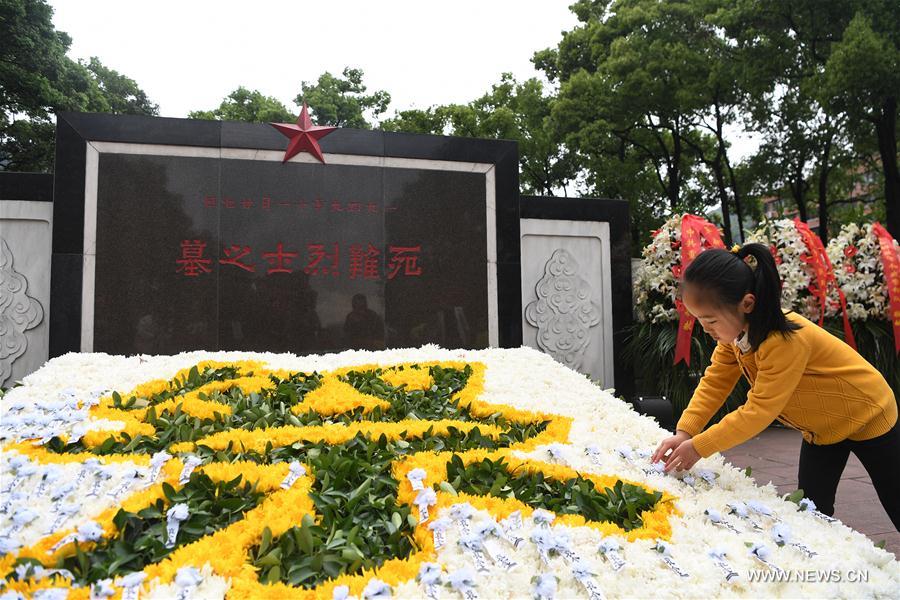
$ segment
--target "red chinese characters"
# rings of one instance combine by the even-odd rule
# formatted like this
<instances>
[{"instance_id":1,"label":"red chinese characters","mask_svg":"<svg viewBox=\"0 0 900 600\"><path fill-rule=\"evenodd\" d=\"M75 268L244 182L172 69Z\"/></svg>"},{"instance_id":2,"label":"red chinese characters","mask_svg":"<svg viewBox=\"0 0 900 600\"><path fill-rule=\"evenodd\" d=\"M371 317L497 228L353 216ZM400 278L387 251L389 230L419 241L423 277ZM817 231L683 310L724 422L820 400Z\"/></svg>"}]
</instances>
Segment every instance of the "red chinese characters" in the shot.
<instances>
[{"instance_id":1,"label":"red chinese characters","mask_svg":"<svg viewBox=\"0 0 900 600\"><path fill-rule=\"evenodd\" d=\"M421 261L421 245L389 245L386 252L370 243L350 244L347 253L342 252L340 243L307 243L305 267L301 267L300 252L284 242L277 242L272 249L267 248L258 253L261 272L268 276L293 273L299 270L312 277L326 276L339 277L342 272L342 259L346 255L347 277L352 280L392 280L403 277L419 277L424 273ZM176 259L176 272L186 277L196 277L213 272L210 264L214 261L206 255L207 245L206 241L189 239L181 241L180 252ZM257 273L253 250L249 245L233 244L224 245L217 263L223 267L233 267L251 273Z\"/></svg>"},{"instance_id":2,"label":"red chinese characters","mask_svg":"<svg viewBox=\"0 0 900 600\"><path fill-rule=\"evenodd\" d=\"M307 246L309 258L306 268L303 270L310 275L326 275L339 276L339 257L340 259L339 245L334 242L330 253L324 244L314 243Z\"/></svg>"},{"instance_id":3,"label":"red chinese characters","mask_svg":"<svg viewBox=\"0 0 900 600\"><path fill-rule=\"evenodd\" d=\"M222 264L233 265L250 272L255 272L255 266L251 264L247 264L239 261L251 252L251 248L247 246L230 245L222 250L226 258L219 259L219 263Z\"/></svg>"},{"instance_id":4,"label":"red chinese characters","mask_svg":"<svg viewBox=\"0 0 900 600\"><path fill-rule=\"evenodd\" d=\"M208 266L211 262L211 260L203 256L207 244L199 240L183 240L181 243L181 256L176 261L178 267L176 272L181 273L189 277L196 277L203 273L207 273L212 272Z\"/></svg>"},{"instance_id":5,"label":"red chinese characters","mask_svg":"<svg viewBox=\"0 0 900 600\"><path fill-rule=\"evenodd\" d=\"M243 195L237 198L231 196L205 195L200 196L201 205L205 209L212 209L272 211L273 207L285 212L290 211L296 213L341 213L359 215L368 215L397 212L398 207L387 202L383 204L355 199L346 202L339 199L318 197L313 198L283 197L274 198L267 194L263 194L258 197Z\"/></svg>"},{"instance_id":6,"label":"red chinese characters","mask_svg":"<svg viewBox=\"0 0 900 600\"><path fill-rule=\"evenodd\" d=\"M369 243L367 249L361 245L355 244L350 246L349 269L349 279L355 279L359 278L368 279L379 279L380 275L380 251Z\"/></svg>"},{"instance_id":7,"label":"red chinese characters","mask_svg":"<svg viewBox=\"0 0 900 600\"><path fill-rule=\"evenodd\" d=\"M289 267L290 263L298 256L298 252L285 252L282 243L278 243L277 248L275 252L267 252L262 254L263 258L269 261L270 265L266 273L268 275L275 273L291 273L292 271Z\"/></svg>"},{"instance_id":8,"label":"red chinese characters","mask_svg":"<svg viewBox=\"0 0 900 600\"><path fill-rule=\"evenodd\" d=\"M418 264L418 256L421 250L421 246L408 247L394 246L390 246L388 251L392 254L389 262L387 279L393 279L402 272L403 276L412 276L416 277L421 275L422 271Z\"/></svg>"}]
</instances>

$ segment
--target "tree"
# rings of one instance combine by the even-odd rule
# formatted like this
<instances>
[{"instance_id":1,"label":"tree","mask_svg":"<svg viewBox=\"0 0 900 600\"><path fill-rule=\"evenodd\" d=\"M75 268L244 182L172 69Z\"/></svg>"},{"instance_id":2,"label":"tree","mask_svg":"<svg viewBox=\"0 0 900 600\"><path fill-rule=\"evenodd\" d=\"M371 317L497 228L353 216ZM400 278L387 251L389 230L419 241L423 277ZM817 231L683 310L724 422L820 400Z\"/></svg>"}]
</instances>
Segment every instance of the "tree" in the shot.
<instances>
[{"instance_id":1,"label":"tree","mask_svg":"<svg viewBox=\"0 0 900 600\"><path fill-rule=\"evenodd\" d=\"M856 171L851 146L868 147L870 138L878 135L888 213L900 218L900 198L900 178L897 174L896 105L900 83L900 5L890 0L849 0L841 2L821 2L817 0L739 0L719 11L719 21L733 39L743 66L742 84L753 97L752 122L766 135L765 152L784 160L783 183L791 188L802 218L807 217L807 190L816 191L821 237L827 241L832 201L827 196L841 193L830 183L835 174L845 170Z\"/></svg>"},{"instance_id":2,"label":"tree","mask_svg":"<svg viewBox=\"0 0 900 600\"><path fill-rule=\"evenodd\" d=\"M318 125L364 129L371 129L372 125L366 118L367 111L371 114L371 118L375 120L386 111L391 99L390 94L382 90L366 95L367 88L363 83L363 71L347 67L342 71L343 78L337 77L328 72L322 73L315 84L304 81L301 85L302 92L295 98L296 105L302 105L306 101Z\"/></svg>"},{"instance_id":3,"label":"tree","mask_svg":"<svg viewBox=\"0 0 900 600\"><path fill-rule=\"evenodd\" d=\"M574 155L563 143L551 115L555 98L536 77L520 83L509 73L502 73L500 82L492 86L490 91L466 105L450 105L398 112L395 117L382 123L381 128L387 131L400 131L420 133L445 134L468 137L515 140L519 146L520 184L524 193L551 196L561 192L565 195L579 171Z\"/></svg>"},{"instance_id":4,"label":"tree","mask_svg":"<svg viewBox=\"0 0 900 600\"><path fill-rule=\"evenodd\" d=\"M411 109L396 111L394 117L383 120L378 127L384 131L442 135L450 133L447 129L447 115L443 107L438 106L425 109Z\"/></svg>"},{"instance_id":5,"label":"tree","mask_svg":"<svg viewBox=\"0 0 900 600\"><path fill-rule=\"evenodd\" d=\"M52 24L52 9L44 0L4 0L0 5L0 97L0 170L47 171L52 170L55 130L53 115L60 110L138 114L157 114L158 109L133 80L106 67L94 56L87 63L74 61L66 56L72 39L66 34L55 30Z\"/></svg>"},{"instance_id":6,"label":"tree","mask_svg":"<svg viewBox=\"0 0 900 600\"><path fill-rule=\"evenodd\" d=\"M297 118L280 101L273 97L263 95L260 91L255 90L251 91L242 86L227 95L218 107L212 110L201 110L189 112L188 118L195 119L252 122L260 123L275 122L293 122Z\"/></svg>"},{"instance_id":7,"label":"tree","mask_svg":"<svg viewBox=\"0 0 900 600\"><path fill-rule=\"evenodd\" d=\"M144 91L139 87L135 81L103 65L97 57L91 57L88 63L79 63L89 71L107 104L105 112L119 114L158 115L158 105L151 102Z\"/></svg>"},{"instance_id":8,"label":"tree","mask_svg":"<svg viewBox=\"0 0 900 600\"><path fill-rule=\"evenodd\" d=\"M556 48L537 52L532 60L551 81L559 81L560 90L553 116L561 125L566 144L576 150L586 168L592 171L587 180L594 182L594 194L612 189L631 201L633 214L647 214L647 202L654 206L652 220L658 222L666 212L709 206L719 199L727 222L731 195L727 190L738 185L727 159L728 145L724 138L724 126L734 120L739 96L726 76L711 72L723 45L713 24L706 21L707 4L698 0L689 1L617 0L608 3L582 0L571 6L581 24L565 34ZM634 240L645 239L652 224L639 222ZM714 144L707 144L698 129L706 126ZM655 191L644 188L648 178L656 183ZM711 169L719 176L706 178L703 169ZM622 177L626 166L632 175Z\"/></svg>"},{"instance_id":9,"label":"tree","mask_svg":"<svg viewBox=\"0 0 900 600\"><path fill-rule=\"evenodd\" d=\"M897 2L872 0L862 4L847 26L840 41L835 44L825 66L823 93L824 101L847 114L856 132L864 134L874 128L883 175L887 226L894 238L900 238L900 171L898 167L898 101L900 97L900 6Z\"/></svg>"}]
</instances>

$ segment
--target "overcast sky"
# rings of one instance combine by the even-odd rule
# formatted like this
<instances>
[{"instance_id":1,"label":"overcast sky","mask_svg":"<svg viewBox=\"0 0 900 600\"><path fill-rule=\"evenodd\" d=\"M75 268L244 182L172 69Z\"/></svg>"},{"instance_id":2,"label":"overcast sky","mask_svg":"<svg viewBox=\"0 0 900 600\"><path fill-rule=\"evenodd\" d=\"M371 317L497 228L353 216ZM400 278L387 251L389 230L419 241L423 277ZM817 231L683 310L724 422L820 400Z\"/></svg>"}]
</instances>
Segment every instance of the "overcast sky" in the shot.
<instances>
[{"instance_id":1,"label":"overcast sky","mask_svg":"<svg viewBox=\"0 0 900 600\"><path fill-rule=\"evenodd\" d=\"M96 55L106 65L133 78L159 107L161 116L184 117L190 110L215 108L228 93L241 85L276 97L292 109L302 81L314 81L325 70L338 75L347 65L363 69L368 90L386 89L393 98L387 115L406 108L469 101L488 91L506 70L523 79L538 75L530 61L534 51L557 44L563 31L573 28L578 21L568 8L571 0L534 0L374 1L326 0L321 2L202 0L49 0L55 10L54 25L74 38L69 56L86 59Z\"/></svg>"},{"instance_id":2,"label":"overcast sky","mask_svg":"<svg viewBox=\"0 0 900 600\"><path fill-rule=\"evenodd\" d=\"M185 117L192 110L216 108L226 95L241 85L280 99L289 109L300 112L293 102L303 81L314 81L326 70L338 75L347 65L362 69L369 91L386 90L393 96L386 117L398 110L472 101L489 90L503 72L512 72L520 81L538 75L530 61L534 51L558 45L562 33L578 25L568 6L574 0L456 0L449 2L398 0L385 1L327 0L315 3L279 0L177 0L49 0L55 10L54 25L74 38L69 56L85 59L96 55L106 65L134 79L160 108L160 116ZM738 137L732 128L733 158L740 158L755 149L756 142Z\"/></svg>"}]
</instances>

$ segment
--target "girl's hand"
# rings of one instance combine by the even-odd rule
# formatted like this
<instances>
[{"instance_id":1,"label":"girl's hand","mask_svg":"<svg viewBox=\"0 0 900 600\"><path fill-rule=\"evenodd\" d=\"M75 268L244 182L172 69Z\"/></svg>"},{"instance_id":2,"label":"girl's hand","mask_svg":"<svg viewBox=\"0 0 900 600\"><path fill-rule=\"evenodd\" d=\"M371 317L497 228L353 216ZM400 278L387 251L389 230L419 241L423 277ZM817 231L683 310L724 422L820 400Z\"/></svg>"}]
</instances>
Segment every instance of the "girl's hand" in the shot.
<instances>
[{"instance_id":1,"label":"girl's hand","mask_svg":"<svg viewBox=\"0 0 900 600\"><path fill-rule=\"evenodd\" d=\"M683 471L691 468L699 461L701 457L694 447L693 440L689 439L682 442L669 456L665 465L665 472L667 473L671 470Z\"/></svg>"},{"instance_id":2,"label":"girl's hand","mask_svg":"<svg viewBox=\"0 0 900 600\"><path fill-rule=\"evenodd\" d=\"M662 441L652 456L651 462L655 463L666 458L666 456L670 451L674 451L680 444L687 440L691 439L690 435L684 431L678 430L675 435L667 438Z\"/></svg>"}]
</instances>

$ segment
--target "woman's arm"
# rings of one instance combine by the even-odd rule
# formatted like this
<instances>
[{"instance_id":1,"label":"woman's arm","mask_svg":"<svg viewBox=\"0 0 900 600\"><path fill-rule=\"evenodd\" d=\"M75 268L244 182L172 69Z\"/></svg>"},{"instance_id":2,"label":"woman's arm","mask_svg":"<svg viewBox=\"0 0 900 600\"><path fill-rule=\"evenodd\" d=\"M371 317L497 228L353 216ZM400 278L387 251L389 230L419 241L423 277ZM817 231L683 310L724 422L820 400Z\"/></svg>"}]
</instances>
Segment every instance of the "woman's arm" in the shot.
<instances>
[{"instance_id":1,"label":"woman's arm","mask_svg":"<svg viewBox=\"0 0 900 600\"><path fill-rule=\"evenodd\" d=\"M703 458L745 442L765 429L782 411L792 396L806 368L810 354L810 349L806 342L796 335L786 339L776 333L757 350L757 362L758 372L745 404L702 433L695 435L692 440L695 449Z\"/></svg>"},{"instance_id":2,"label":"woman's arm","mask_svg":"<svg viewBox=\"0 0 900 600\"><path fill-rule=\"evenodd\" d=\"M716 347L711 358L711 363L704 373L686 409L679 420L676 429L684 432L691 436L695 436L700 433L717 410L722 406L741 375L741 370L733 350L720 342Z\"/></svg>"}]
</instances>

